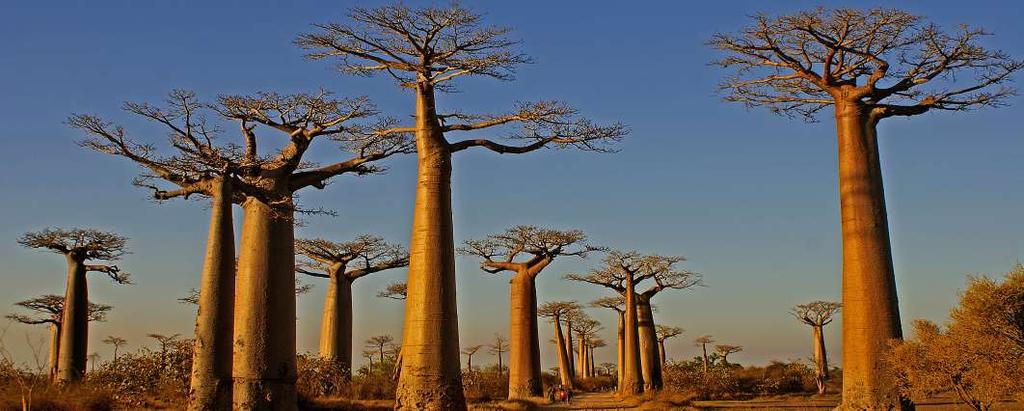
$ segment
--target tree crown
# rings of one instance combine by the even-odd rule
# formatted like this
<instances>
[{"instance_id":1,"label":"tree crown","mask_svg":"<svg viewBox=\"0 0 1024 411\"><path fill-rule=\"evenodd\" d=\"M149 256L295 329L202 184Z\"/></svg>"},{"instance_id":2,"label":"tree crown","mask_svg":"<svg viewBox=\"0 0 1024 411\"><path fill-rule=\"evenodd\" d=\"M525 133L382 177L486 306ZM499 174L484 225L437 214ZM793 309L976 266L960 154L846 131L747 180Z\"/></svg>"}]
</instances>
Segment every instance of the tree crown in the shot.
<instances>
[{"instance_id":1,"label":"tree crown","mask_svg":"<svg viewBox=\"0 0 1024 411\"><path fill-rule=\"evenodd\" d=\"M613 290L621 294L625 293L629 284L635 287L646 280L650 280L654 283L641 293L644 297L649 298L666 289L689 289L703 284L701 274L684 269L676 268L676 264L683 262L685 258L678 256L644 255L636 251L623 251L613 250L608 253L603 261L603 266L592 270L587 274L578 274L574 273L566 275L565 279L599 285Z\"/></svg>"},{"instance_id":2,"label":"tree crown","mask_svg":"<svg viewBox=\"0 0 1024 411\"><path fill-rule=\"evenodd\" d=\"M42 231L25 233L18 241L20 245L29 248L45 249L60 254L72 254L85 260L93 260L116 261L128 253L127 244L127 238L112 232L108 232L92 229L73 228L69 229L55 228L46 228Z\"/></svg>"},{"instance_id":3,"label":"tree crown","mask_svg":"<svg viewBox=\"0 0 1024 411\"><path fill-rule=\"evenodd\" d=\"M405 300L407 296L407 284L400 282L396 282L387 285L384 289L378 292L377 297L382 298L389 298L399 300Z\"/></svg>"},{"instance_id":4,"label":"tree crown","mask_svg":"<svg viewBox=\"0 0 1024 411\"><path fill-rule=\"evenodd\" d=\"M14 304L42 315L42 317L36 317L18 314L11 314L6 316L8 319L25 324L42 324L47 323L59 325L62 321L64 306L64 297L57 295L43 295L43 296L21 301ZM114 307L108 305L89 302L88 307L88 321L105 321L107 313Z\"/></svg>"},{"instance_id":5,"label":"tree crown","mask_svg":"<svg viewBox=\"0 0 1024 411\"><path fill-rule=\"evenodd\" d=\"M296 253L304 259L297 264L296 270L301 273L319 277L329 277L333 271L340 270L337 274L353 280L372 273L394 268L407 266L409 257L407 252L401 246L388 243L382 238L370 235L362 235L351 241L343 242L337 242L321 239L296 239L295 244Z\"/></svg>"},{"instance_id":6,"label":"tree crown","mask_svg":"<svg viewBox=\"0 0 1024 411\"><path fill-rule=\"evenodd\" d=\"M791 314L803 323L813 326L823 326L828 324L833 320L833 316L840 310L841 304L836 302L826 301L814 301L810 303L798 305L791 309Z\"/></svg>"},{"instance_id":7,"label":"tree crown","mask_svg":"<svg viewBox=\"0 0 1024 411\"><path fill-rule=\"evenodd\" d=\"M774 113L813 120L819 111L839 101L863 104L874 118L917 115L933 109L957 111L1003 104L1015 91L1006 85L1012 74L1024 67L1024 61L1013 59L1001 51L986 49L979 41L989 34L984 29L962 25L951 33L902 10L877 8L866 10L842 8L834 10L820 8L783 16L755 15L754 24L734 34L716 34L708 44L726 53L715 65L736 70L721 86L727 101L740 102L750 107L766 106Z\"/></svg>"},{"instance_id":8,"label":"tree crown","mask_svg":"<svg viewBox=\"0 0 1024 411\"><path fill-rule=\"evenodd\" d=\"M658 340L663 341L677 336L682 334L685 330L679 327L660 325L656 325L655 328L656 335Z\"/></svg>"},{"instance_id":9,"label":"tree crown","mask_svg":"<svg viewBox=\"0 0 1024 411\"><path fill-rule=\"evenodd\" d=\"M526 225L521 225L510 228L501 234L490 235L484 239L467 240L459 250L461 254L482 257L481 269L490 273L497 273L503 271L523 271L535 275L554 259L560 256L575 256L583 258L590 252L604 250L604 248L587 244L585 234L579 230L555 230ZM516 259L525 254L527 259Z\"/></svg>"}]
</instances>

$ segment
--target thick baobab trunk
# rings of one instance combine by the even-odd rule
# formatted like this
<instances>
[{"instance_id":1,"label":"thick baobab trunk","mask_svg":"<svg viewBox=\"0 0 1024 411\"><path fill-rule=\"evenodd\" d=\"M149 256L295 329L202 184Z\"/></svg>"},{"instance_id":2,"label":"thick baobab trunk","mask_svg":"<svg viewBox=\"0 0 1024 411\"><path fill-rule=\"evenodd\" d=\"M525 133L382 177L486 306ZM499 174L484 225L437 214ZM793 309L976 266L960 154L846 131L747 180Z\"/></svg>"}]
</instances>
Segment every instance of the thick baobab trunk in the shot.
<instances>
[{"instance_id":1,"label":"thick baobab trunk","mask_svg":"<svg viewBox=\"0 0 1024 411\"><path fill-rule=\"evenodd\" d=\"M570 357L567 350L565 338L564 338L561 327L561 320L556 317L553 321L555 333L556 346L559 364L559 375L561 384L566 387L573 387L573 381L570 364Z\"/></svg>"},{"instance_id":2,"label":"thick baobab trunk","mask_svg":"<svg viewBox=\"0 0 1024 411\"><path fill-rule=\"evenodd\" d=\"M56 376L58 365L60 337L60 326L56 323L50 324L50 334L49 355L48 370L49 378L52 382Z\"/></svg>"},{"instance_id":3,"label":"thick baobab trunk","mask_svg":"<svg viewBox=\"0 0 1024 411\"><path fill-rule=\"evenodd\" d=\"M576 358L576 354L574 346L573 332L572 327L572 321L567 319L566 324L566 344L565 348L569 361L569 372L573 377L577 376Z\"/></svg>"},{"instance_id":4,"label":"thick baobab trunk","mask_svg":"<svg viewBox=\"0 0 1024 411\"><path fill-rule=\"evenodd\" d=\"M575 354L576 362L576 374L577 378L586 378L586 356L585 358L586 343L585 336L581 334L578 336L578 340Z\"/></svg>"},{"instance_id":5,"label":"thick baobab trunk","mask_svg":"<svg viewBox=\"0 0 1024 411\"><path fill-rule=\"evenodd\" d=\"M433 90L430 86L421 84L417 87L416 134L418 165L418 178L411 239L403 343L403 362L396 395L396 409L431 409L462 410L466 408L461 379L457 309L450 179L451 175L451 152L440 128L435 108Z\"/></svg>"},{"instance_id":6,"label":"thick baobab trunk","mask_svg":"<svg viewBox=\"0 0 1024 411\"><path fill-rule=\"evenodd\" d=\"M351 379L352 353L352 290L351 281L340 272L331 272L326 295L321 324L319 348L320 357L331 361L346 369L345 379Z\"/></svg>"},{"instance_id":7,"label":"thick baobab trunk","mask_svg":"<svg viewBox=\"0 0 1024 411\"><path fill-rule=\"evenodd\" d=\"M66 257L68 266L66 292L60 330L60 342L58 352L58 365L56 381L63 384L77 382L84 376L87 358L88 328L88 306L87 271L83 259L69 253Z\"/></svg>"},{"instance_id":8,"label":"thick baobab trunk","mask_svg":"<svg viewBox=\"0 0 1024 411\"><path fill-rule=\"evenodd\" d=\"M232 213L232 195L230 179L225 177L215 183L212 199L211 214L203 272L201 278L195 333L193 358L188 406L188 410L230 410L232 406L232 375L235 269L234 231Z\"/></svg>"},{"instance_id":9,"label":"thick baobab trunk","mask_svg":"<svg viewBox=\"0 0 1024 411\"><path fill-rule=\"evenodd\" d=\"M825 383L828 377L828 370L826 348L825 350L823 331L822 326L814 326L813 331L814 341L815 339L814 351L816 378L815 378L818 390L818 394L825 394Z\"/></svg>"},{"instance_id":10,"label":"thick baobab trunk","mask_svg":"<svg viewBox=\"0 0 1024 411\"><path fill-rule=\"evenodd\" d=\"M893 384L885 376L883 356L888 341L902 338L881 171L875 126L877 122L861 104L837 101L836 113L843 250L842 302L843 306L843 406L855 408L874 408L894 405L896 395Z\"/></svg>"},{"instance_id":11,"label":"thick baobab trunk","mask_svg":"<svg viewBox=\"0 0 1024 411\"><path fill-rule=\"evenodd\" d=\"M543 396L543 389L541 377L535 278L527 273L518 273L511 279L510 314L510 342L509 377L509 400Z\"/></svg>"},{"instance_id":12,"label":"thick baobab trunk","mask_svg":"<svg viewBox=\"0 0 1024 411\"><path fill-rule=\"evenodd\" d=\"M243 206L245 210L236 284L234 327L233 396L235 409L254 410L295 410L297 406L296 382L294 243L294 230L293 211L286 205L276 208L254 198L249 198Z\"/></svg>"},{"instance_id":13,"label":"thick baobab trunk","mask_svg":"<svg viewBox=\"0 0 1024 411\"><path fill-rule=\"evenodd\" d=\"M643 389L643 381L642 376L638 329L637 306L637 300L633 282L627 277L624 308L625 314L624 326L625 330L624 337L624 360L623 375L619 383L619 390L621 394L631 395L641 393Z\"/></svg>"},{"instance_id":14,"label":"thick baobab trunk","mask_svg":"<svg viewBox=\"0 0 1024 411\"><path fill-rule=\"evenodd\" d=\"M641 366L645 390L660 390L663 384L662 381L661 363L658 351L658 345L653 316L653 312L648 298L638 295L637 301L638 327L638 333L640 352Z\"/></svg>"},{"instance_id":15,"label":"thick baobab trunk","mask_svg":"<svg viewBox=\"0 0 1024 411\"><path fill-rule=\"evenodd\" d=\"M623 377L625 357L625 323L624 325L625 317L624 312L620 311L618 312L617 333L617 381L621 382Z\"/></svg>"}]
</instances>

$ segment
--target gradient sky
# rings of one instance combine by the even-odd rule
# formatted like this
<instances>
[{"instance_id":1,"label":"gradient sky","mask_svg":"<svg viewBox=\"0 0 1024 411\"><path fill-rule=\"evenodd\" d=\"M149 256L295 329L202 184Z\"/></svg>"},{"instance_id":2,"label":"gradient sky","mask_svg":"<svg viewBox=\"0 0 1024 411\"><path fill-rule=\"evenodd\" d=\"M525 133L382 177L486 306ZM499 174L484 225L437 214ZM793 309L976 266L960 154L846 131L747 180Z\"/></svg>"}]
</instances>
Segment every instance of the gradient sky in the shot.
<instances>
[{"instance_id":1,"label":"gradient sky","mask_svg":"<svg viewBox=\"0 0 1024 411\"><path fill-rule=\"evenodd\" d=\"M597 244L688 257L686 267L704 274L707 288L664 293L655 299L657 322L686 328L686 334L669 342L669 355L677 359L697 355L691 339L704 334L746 348L734 358L747 364L810 357L810 331L786 313L793 304L840 297L840 241L834 128L828 114L816 125L722 102L715 86L726 73L707 64L717 54L703 44L715 32L741 29L755 11L785 12L815 7L815 2L464 2L487 15L488 22L513 26L535 64L522 67L514 83L477 79L461 82L462 93L442 96L439 105L471 112L500 112L519 100L564 99L595 120L626 122L633 131L616 155L549 150L522 156L502 156L482 151L462 152L455 159L453 182L456 240L479 237L519 223L584 229ZM50 226L97 227L128 235L133 252L119 264L134 275L135 286L119 286L96 274L89 280L92 300L115 306L107 322L92 325L90 350L109 358L110 347L98 342L109 334L126 337L131 350L151 343L145 333L192 334L194 308L175 301L198 284L208 211L203 201L151 202L147 192L129 185L138 168L127 161L91 152L73 144L83 136L62 123L70 113L97 113L164 142L162 131L118 111L124 100L159 102L173 88L193 89L207 99L227 93L316 91L320 87L348 96L369 95L386 113L407 119L414 100L386 78L354 78L335 73L326 62L308 62L290 42L313 23L339 21L351 5L375 6L378 1L146 2L124 1L12 1L0 6L0 139L0 211L0 314L13 310L13 302L45 293L63 294L64 260L56 255L21 248L15 241L22 233ZM1024 102L1014 97L1010 107L958 114L942 113L885 121L879 131L903 319L944 319L968 273L1003 273L1024 254L1022 234ZM407 245L415 183L415 157L391 159L387 175L339 178L327 190L302 192L301 203L336 210L339 217L310 216L296 234L343 240L368 232ZM462 345L486 343L496 331L507 335L507 276L485 274L471 257L458 258L460 328ZM985 44L1024 58L1021 2L920 1L892 3L947 27L962 23L982 25L995 33ZM402 269L361 279L355 285L355 342L383 333L400 336L402 303L373 296L387 283L404 279ZM559 259L539 279L539 300L574 299L585 302L607 293L596 287L562 281L561 275L597 264L599 255L587 261ZM299 351L315 351L324 287L315 278L315 289L298 300ZM44 330L15 324L7 332L5 345L24 361L29 361L23 333L38 339ZM605 340L614 341L614 314L595 310L592 315L605 323ZM839 360L839 324L827 328L832 358ZM325 161L338 155L328 143L313 147L314 159ZM544 368L554 366L550 344L544 344ZM614 358L614 347L597 351L598 362ZM550 327L542 323L543 342L550 338ZM846 2L859 8L880 4Z\"/></svg>"}]
</instances>

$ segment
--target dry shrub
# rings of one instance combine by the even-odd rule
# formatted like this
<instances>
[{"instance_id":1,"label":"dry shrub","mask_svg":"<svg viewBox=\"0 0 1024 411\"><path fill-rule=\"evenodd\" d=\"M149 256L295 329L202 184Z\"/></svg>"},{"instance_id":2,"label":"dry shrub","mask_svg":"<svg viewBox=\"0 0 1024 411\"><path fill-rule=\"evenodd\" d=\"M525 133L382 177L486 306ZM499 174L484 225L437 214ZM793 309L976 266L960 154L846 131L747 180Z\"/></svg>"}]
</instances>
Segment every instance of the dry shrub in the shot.
<instances>
[{"instance_id":1,"label":"dry shrub","mask_svg":"<svg viewBox=\"0 0 1024 411\"><path fill-rule=\"evenodd\" d=\"M193 348L191 339L170 342L164 351L155 351L145 348L135 352L121 355L117 360L106 363L99 369L88 374L88 384L113 392L118 403L129 406L164 407L184 404L188 393L192 359Z\"/></svg>"},{"instance_id":2,"label":"dry shrub","mask_svg":"<svg viewBox=\"0 0 1024 411\"><path fill-rule=\"evenodd\" d=\"M703 372L703 367L699 358L691 361L673 362L666 365L663 371L666 389L671 392L691 394L698 399L703 400L734 399L739 400L762 396L794 394L810 394L816 392L813 370L807 365L798 361L784 362L775 361L764 367L751 366L743 367L735 364L727 365L720 362L712 363L707 372Z\"/></svg>"},{"instance_id":3,"label":"dry shrub","mask_svg":"<svg viewBox=\"0 0 1024 411\"><path fill-rule=\"evenodd\" d=\"M507 399L508 393L508 375L505 373L498 373L495 366L494 370L475 371L464 371L462 377L465 396L468 402L483 402Z\"/></svg>"},{"instance_id":4,"label":"dry shrub","mask_svg":"<svg viewBox=\"0 0 1024 411\"><path fill-rule=\"evenodd\" d=\"M362 367L348 380L348 373L346 369L335 362L323 359L311 354L300 354L297 359L298 379L296 383L299 396L307 407L315 407L316 399L333 398L342 398L356 400L387 400L394 399L394 395L397 385L393 377L394 361L386 360L383 364L375 363L373 367Z\"/></svg>"},{"instance_id":5,"label":"dry shrub","mask_svg":"<svg viewBox=\"0 0 1024 411\"><path fill-rule=\"evenodd\" d=\"M576 389L579 391L593 392L608 391L614 390L617 384L616 377L608 375L601 375L583 379L577 379L575 383Z\"/></svg>"}]
</instances>

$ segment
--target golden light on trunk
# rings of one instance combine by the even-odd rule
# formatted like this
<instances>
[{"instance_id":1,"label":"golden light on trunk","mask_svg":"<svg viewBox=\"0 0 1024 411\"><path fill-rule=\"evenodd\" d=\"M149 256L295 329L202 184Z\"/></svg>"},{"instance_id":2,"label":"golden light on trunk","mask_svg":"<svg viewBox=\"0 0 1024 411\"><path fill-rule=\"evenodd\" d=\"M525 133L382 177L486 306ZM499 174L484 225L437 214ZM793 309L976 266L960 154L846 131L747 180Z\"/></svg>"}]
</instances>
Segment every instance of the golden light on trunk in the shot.
<instances>
[{"instance_id":1,"label":"golden light on trunk","mask_svg":"<svg viewBox=\"0 0 1024 411\"><path fill-rule=\"evenodd\" d=\"M827 354L824 341L823 327L832 322L834 315L841 309L841 304L828 301L816 301L805 304L797 305L791 310L791 314L803 323L812 327L812 331L814 350L815 372L815 380L819 394L824 394L828 377L828 365Z\"/></svg>"}]
</instances>

